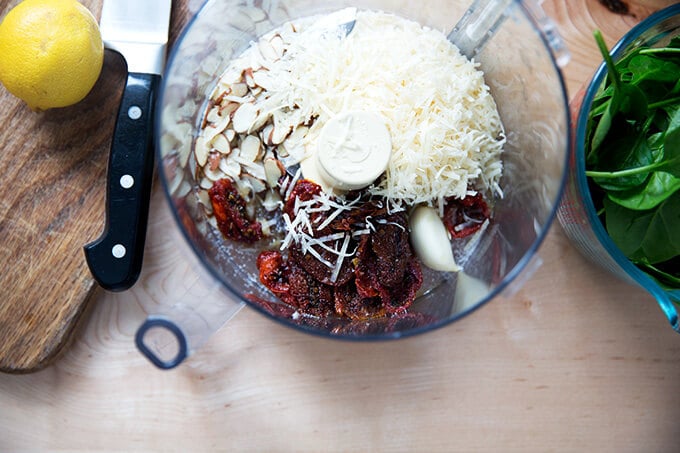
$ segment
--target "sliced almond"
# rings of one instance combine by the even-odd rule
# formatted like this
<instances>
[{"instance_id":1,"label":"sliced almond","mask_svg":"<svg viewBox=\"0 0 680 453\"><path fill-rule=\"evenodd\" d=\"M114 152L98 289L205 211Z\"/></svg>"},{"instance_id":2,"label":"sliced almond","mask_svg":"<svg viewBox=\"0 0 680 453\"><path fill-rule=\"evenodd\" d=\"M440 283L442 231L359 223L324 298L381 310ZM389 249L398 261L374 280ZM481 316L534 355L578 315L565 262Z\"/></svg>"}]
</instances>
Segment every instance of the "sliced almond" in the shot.
<instances>
[{"instance_id":1,"label":"sliced almond","mask_svg":"<svg viewBox=\"0 0 680 453\"><path fill-rule=\"evenodd\" d=\"M168 132L174 137L175 137L177 141L181 142L185 140L192 135L193 131L193 127L187 122L182 122L177 124L170 128Z\"/></svg>"},{"instance_id":2,"label":"sliced almond","mask_svg":"<svg viewBox=\"0 0 680 453\"><path fill-rule=\"evenodd\" d=\"M305 126L299 126L285 139L277 149L278 156L284 158L291 156L303 156L305 153L303 142L303 140L309 131L309 128Z\"/></svg>"},{"instance_id":3,"label":"sliced almond","mask_svg":"<svg viewBox=\"0 0 680 453\"><path fill-rule=\"evenodd\" d=\"M220 118L219 122L215 123L210 123L204 128L203 133L204 138L205 136L206 143L210 143L215 137L226 129L230 121L230 117L228 115Z\"/></svg>"},{"instance_id":4,"label":"sliced almond","mask_svg":"<svg viewBox=\"0 0 680 453\"><path fill-rule=\"evenodd\" d=\"M229 88L233 89L233 85L242 82L242 71L237 68L231 65L222 75L220 78L220 83L219 87L224 90L228 90L226 89Z\"/></svg>"},{"instance_id":5,"label":"sliced almond","mask_svg":"<svg viewBox=\"0 0 680 453\"><path fill-rule=\"evenodd\" d=\"M260 39L258 42L258 48L263 58L268 61L273 62L279 59L280 55L277 53L272 44L268 39Z\"/></svg>"},{"instance_id":6,"label":"sliced almond","mask_svg":"<svg viewBox=\"0 0 680 453\"><path fill-rule=\"evenodd\" d=\"M280 144L288 137L292 130L292 126L278 125L275 124L272 132L270 138L271 143L276 145Z\"/></svg>"},{"instance_id":7,"label":"sliced almond","mask_svg":"<svg viewBox=\"0 0 680 453\"><path fill-rule=\"evenodd\" d=\"M248 135L243 139L240 147L241 151L241 157L246 160L253 162L259 158L262 147L260 139L254 135Z\"/></svg>"},{"instance_id":8,"label":"sliced almond","mask_svg":"<svg viewBox=\"0 0 680 453\"><path fill-rule=\"evenodd\" d=\"M264 169L264 165L259 162L254 162L246 161L238 158L234 159L241 164L243 170L249 174L259 179L264 181L266 179L266 175Z\"/></svg>"},{"instance_id":9,"label":"sliced almond","mask_svg":"<svg viewBox=\"0 0 680 453\"><path fill-rule=\"evenodd\" d=\"M216 86L213 93L213 99L217 99L224 95L231 93L232 89L232 84L239 82L231 81L226 77L227 73L223 73L223 75L219 78ZM233 71L233 69L230 70Z\"/></svg>"},{"instance_id":10,"label":"sliced almond","mask_svg":"<svg viewBox=\"0 0 680 453\"><path fill-rule=\"evenodd\" d=\"M173 190L170 192L176 197L181 198L186 196L192 189L192 185L187 181L180 175L176 175L180 178L180 184Z\"/></svg>"},{"instance_id":11,"label":"sliced almond","mask_svg":"<svg viewBox=\"0 0 680 453\"><path fill-rule=\"evenodd\" d=\"M212 147L224 155L228 155L231 151L231 147L229 141L224 134L218 134L213 140Z\"/></svg>"},{"instance_id":12,"label":"sliced almond","mask_svg":"<svg viewBox=\"0 0 680 453\"><path fill-rule=\"evenodd\" d=\"M254 79L254 75L253 70L252 68L246 68L244 71L244 79L248 87L252 88L256 86Z\"/></svg>"},{"instance_id":13,"label":"sliced almond","mask_svg":"<svg viewBox=\"0 0 680 453\"><path fill-rule=\"evenodd\" d=\"M259 112L256 118L250 128L249 131L257 131L261 129L269 120L271 116L272 115L265 113L267 112Z\"/></svg>"},{"instance_id":14,"label":"sliced almond","mask_svg":"<svg viewBox=\"0 0 680 453\"><path fill-rule=\"evenodd\" d=\"M237 135L235 131L233 129L229 128L224 133L224 134L226 138L230 143L234 141L234 140Z\"/></svg>"},{"instance_id":15,"label":"sliced almond","mask_svg":"<svg viewBox=\"0 0 680 453\"><path fill-rule=\"evenodd\" d=\"M295 129L288 138L288 140L290 140L294 142L301 142L308 133L309 132L309 128L305 126L300 126L296 128Z\"/></svg>"},{"instance_id":16,"label":"sliced almond","mask_svg":"<svg viewBox=\"0 0 680 453\"><path fill-rule=\"evenodd\" d=\"M276 33L269 41L271 46L276 54L279 59L283 56L285 49L285 45L283 39L280 34Z\"/></svg>"},{"instance_id":17,"label":"sliced almond","mask_svg":"<svg viewBox=\"0 0 680 453\"><path fill-rule=\"evenodd\" d=\"M211 123L217 123L221 120L220 113L220 106L216 106L211 109L206 117L206 120Z\"/></svg>"},{"instance_id":18,"label":"sliced almond","mask_svg":"<svg viewBox=\"0 0 680 453\"><path fill-rule=\"evenodd\" d=\"M250 181L244 178L239 179L235 180L236 187L239 194L247 203L253 200L254 194L252 186L250 183Z\"/></svg>"},{"instance_id":19,"label":"sliced almond","mask_svg":"<svg viewBox=\"0 0 680 453\"><path fill-rule=\"evenodd\" d=\"M273 190L269 190L265 195L264 199L262 204L265 209L270 212L276 209L281 206L282 202L281 197L278 191Z\"/></svg>"},{"instance_id":20,"label":"sliced almond","mask_svg":"<svg viewBox=\"0 0 680 453\"><path fill-rule=\"evenodd\" d=\"M269 124L264 127L264 128L260 133L261 138L264 143L269 146L273 145L273 142L271 141L272 133L274 128L273 124Z\"/></svg>"},{"instance_id":21,"label":"sliced almond","mask_svg":"<svg viewBox=\"0 0 680 453\"><path fill-rule=\"evenodd\" d=\"M232 102L241 105L246 103L250 103L254 101L254 97L249 94L244 95L246 96L239 96L229 95L225 96L223 101Z\"/></svg>"},{"instance_id":22,"label":"sliced almond","mask_svg":"<svg viewBox=\"0 0 680 453\"><path fill-rule=\"evenodd\" d=\"M281 176L285 173L285 169L281 162L271 156L270 158L265 158L265 159L263 164L267 183L269 187L274 188L278 185L278 181Z\"/></svg>"},{"instance_id":23,"label":"sliced almond","mask_svg":"<svg viewBox=\"0 0 680 453\"><path fill-rule=\"evenodd\" d=\"M184 180L183 176L181 172L176 172L170 181L168 187L169 192L175 196L179 196L178 193L181 186L184 181Z\"/></svg>"},{"instance_id":24,"label":"sliced almond","mask_svg":"<svg viewBox=\"0 0 680 453\"><path fill-rule=\"evenodd\" d=\"M288 21L283 24L280 30L279 35L284 43L289 44L294 40L295 36L294 36L297 31L296 26L292 22Z\"/></svg>"},{"instance_id":25,"label":"sliced almond","mask_svg":"<svg viewBox=\"0 0 680 453\"><path fill-rule=\"evenodd\" d=\"M286 141L283 142L283 143L276 148L276 152L279 157L284 158L288 157L289 153L287 148Z\"/></svg>"},{"instance_id":26,"label":"sliced almond","mask_svg":"<svg viewBox=\"0 0 680 453\"><path fill-rule=\"evenodd\" d=\"M244 133L248 131L251 127L255 121L258 115L258 109L254 104L250 103L243 104L234 112L232 120L233 129L238 133Z\"/></svg>"},{"instance_id":27,"label":"sliced almond","mask_svg":"<svg viewBox=\"0 0 680 453\"><path fill-rule=\"evenodd\" d=\"M197 193L197 197L199 202L207 207L210 206L211 211L212 209L212 204L207 190L198 190Z\"/></svg>"},{"instance_id":28,"label":"sliced almond","mask_svg":"<svg viewBox=\"0 0 680 453\"><path fill-rule=\"evenodd\" d=\"M271 223L267 222L261 222L261 228L263 236L268 237L272 235L271 227Z\"/></svg>"},{"instance_id":29,"label":"sliced almond","mask_svg":"<svg viewBox=\"0 0 680 453\"><path fill-rule=\"evenodd\" d=\"M176 148L180 141L172 134L168 133L164 133L161 137L161 149L164 150L164 155L171 154Z\"/></svg>"},{"instance_id":30,"label":"sliced almond","mask_svg":"<svg viewBox=\"0 0 680 453\"><path fill-rule=\"evenodd\" d=\"M200 136L196 139L194 151L197 165L202 167L206 165L208 157L209 151L205 138L202 136Z\"/></svg>"},{"instance_id":31,"label":"sliced almond","mask_svg":"<svg viewBox=\"0 0 680 453\"><path fill-rule=\"evenodd\" d=\"M229 158L222 159L219 166L220 170L230 177L235 180L241 177L241 166L235 159L228 157Z\"/></svg>"},{"instance_id":32,"label":"sliced almond","mask_svg":"<svg viewBox=\"0 0 680 453\"><path fill-rule=\"evenodd\" d=\"M236 102L227 100L222 102L220 106L221 112L220 110L220 115L223 117L231 117L233 113L234 112L240 107L241 103Z\"/></svg>"},{"instance_id":33,"label":"sliced almond","mask_svg":"<svg viewBox=\"0 0 680 453\"><path fill-rule=\"evenodd\" d=\"M221 77L217 85L213 91L210 99L216 104L220 104L222 100L231 90L229 84L225 83Z\"/></svg>"},{"instance_id":34,"label":"sliced almond","mask_svg":"<svg viewBox=\"0 0 680 453\"><path fill-rule=\"evenodd\" d=\"M267 188L266 184L261 180L250 175L247 174L243 176L246 179L250 182L252 188L255 193L260 193L266 190Z\"/></svg>"},{"instance_id":35,"label":"sliced almond","mask_svg":"<svg viewBox=\"0 0 680 453\"><path fill-rule=\"evenodd\" d=\"M211 169L210 166L205 166L204 168L203 166L203 171L206 178L213 182L218 180L224 177L225 176L223 172L219 170L219 167L216 169ZM218 164L219 165L219 161Z\"/></svg>"},{"instance_id":36,"label":"sliced almond","mask_svg":"<svg viewBox=\"0 0 680 453\"><path fill-rule=\"evenodd\" d=\"M245 96L248 92L248 85L245 83L240 82L242 83L236 83L231 85L231 92L228 94L234 96L241 97Z\"/></svg>"},{"instance_id":37,"label":"sliced almond","mask_svg":"<svg viewBox=\"0 0 680 453\"><path fill-rule=\"evenodd\" d=\"M182 168L186 168L189 158L190 153L191 155L191 145L189 141L183 141L178 147L177 152L178 154L179 164Z\"/></svg>"},{"instance_id":38,"label":"sliced almond","mask_svg":"<svg viewBox=\"0 0 680 453\"><path fill-rule=\"evenodd\" d=\"M213 185L213 181L207 178L208 177L204 177L200 180L199 185L200 187L204 189L209 190Z\"/></svg>"},{"instance_id":39,"label":"sliced almond","mask_svg":"<svg viewBox=\"0 0 680 453\"><path fill-rule=\"evenodd\" d=\"M195 113L197 109L197 105L192 101L187 100L182 106L178 108L175 114L176 119L179 121L183 119L187 119L192 118Z\"/></svg>"},{"instance_id":40,"label":"sliced almond","mask_svg":"<svg viewBox=\"0 0 680 453\"><path fill-rule=\"evenodd\" d=\"M269 74L268 70L263 69L253 72L253 80L256 87L260 87L266 90L271 90L273 86L273 81Z\"/></svg>"}]
</instances>

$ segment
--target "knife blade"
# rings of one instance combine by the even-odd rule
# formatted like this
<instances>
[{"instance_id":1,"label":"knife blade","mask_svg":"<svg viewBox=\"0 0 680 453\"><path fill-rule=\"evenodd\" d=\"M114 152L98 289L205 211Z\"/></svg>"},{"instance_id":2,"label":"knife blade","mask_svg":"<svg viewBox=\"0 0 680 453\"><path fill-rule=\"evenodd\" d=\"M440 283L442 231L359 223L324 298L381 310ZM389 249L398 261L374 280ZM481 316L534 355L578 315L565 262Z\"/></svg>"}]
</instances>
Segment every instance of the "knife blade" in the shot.
<instances>
[{"instance_id":1,"label":"knife blade","mask_svg":"<svg viewBox=\"0 0 680 453\"><path fill-rule=\"evenodd\" d=\"M115 124L110 150L107 174L106 217L103 234L97 239L83 247L89 269L96 281L105 289L119 291L130 288L138 279L142 265L154 166L153 122L156 99L165 62L172 0L104 0L99 27L105 47L121 54L127 63L128 73Z\"/></svg>"}]
</instances>

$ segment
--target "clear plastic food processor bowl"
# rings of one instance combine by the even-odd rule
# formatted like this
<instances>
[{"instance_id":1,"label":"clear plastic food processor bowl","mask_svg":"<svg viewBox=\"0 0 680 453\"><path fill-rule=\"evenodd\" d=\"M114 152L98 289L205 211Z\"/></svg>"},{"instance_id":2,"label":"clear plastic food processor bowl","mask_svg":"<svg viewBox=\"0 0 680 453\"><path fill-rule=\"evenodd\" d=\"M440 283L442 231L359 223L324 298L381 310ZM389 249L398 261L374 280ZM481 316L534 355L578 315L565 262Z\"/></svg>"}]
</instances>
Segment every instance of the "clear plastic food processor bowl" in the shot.
<instances>
[{"instance_id":1,"label":"clear plastic food processor bowl","mask_svg":"<svg viewBox=\"0 0 680 453\"><path fill-rule=\"evenodd\" d=\"M139 349L157 366L170 369L181 362L245 304L273 320L299 330L328 337L359 340L394 339L436 329L462 318L504 291L511 291L524 280L517 275L536 266L535 254L554 217L565 180L570 124L566 92L558 64L568 61L568 55L551 22L535 1L480 1L473 3L451 0L415 2L403 0L314 1L310 0L256 1L212 0L206 2L185 30L171 52L159 103L156 135L160 178L176 222L167 228L179 228L183 238L176 246L196 274L185 276L185 290L157 301L135 336ZM220 232L211 227L198 204L192 166L192 145L198 133L207 97L228 63L258 37L291 19L332 12L350 6L393 13L444 32L468 56L478 62L497 104L508 137L504 153L503 198L496 200L490 226L467 242L465 253L457 252L463 271L456 273L428 273L423 284L424 290L409 309L409 316L358 321L335 318L321 319L300 315L282 304L259 281L254 253L223 239Z\"/></svg>"}]
</instances>

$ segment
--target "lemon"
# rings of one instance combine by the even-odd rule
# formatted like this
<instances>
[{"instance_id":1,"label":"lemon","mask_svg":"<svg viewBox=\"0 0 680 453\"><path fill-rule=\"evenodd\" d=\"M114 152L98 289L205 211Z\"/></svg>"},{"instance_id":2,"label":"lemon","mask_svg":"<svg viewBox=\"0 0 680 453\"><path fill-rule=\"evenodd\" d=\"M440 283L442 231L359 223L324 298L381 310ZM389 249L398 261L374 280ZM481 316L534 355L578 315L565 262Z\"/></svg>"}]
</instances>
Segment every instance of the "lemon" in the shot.
<instances>
[{"instance_id":1,"label":"lemon","mask_svg":"<svg viewBox=\"0 0 680 453\"><path fill-rule=\"evenodd\" d=\"M88 9L75 0L24 0L12 9L0 24L0 81L10 93L23 100L32 110L42 110L72 105L83 99L92 89L102 69L104 49L98 24Z\"/></svg>"}]
</instances>

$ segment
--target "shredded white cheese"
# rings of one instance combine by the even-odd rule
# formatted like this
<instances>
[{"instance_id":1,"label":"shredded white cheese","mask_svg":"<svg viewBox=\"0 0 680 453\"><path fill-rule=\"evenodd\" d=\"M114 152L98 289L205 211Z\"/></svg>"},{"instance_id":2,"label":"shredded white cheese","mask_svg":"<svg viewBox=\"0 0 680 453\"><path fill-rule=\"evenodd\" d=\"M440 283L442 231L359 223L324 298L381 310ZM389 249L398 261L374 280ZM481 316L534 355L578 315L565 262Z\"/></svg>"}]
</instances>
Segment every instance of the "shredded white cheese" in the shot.
<instances>
[{"instance_id":1,"label":"shredded white cheese","mask_svg":"<svg viewBox=\"0 0 680 453\"><path fill-rule=\"evenodd\" d=\"M506 138L495 103L476 64L462 55L443 33L390 14L360 10L353 30L347 37L333 29L296 24L297 33L287 46L284 57L269 66L268 85L265 95L255 101L262 111L271 111L277 123L294 127L314 120L304 140L308 150L314 146L322 127L329 119L346 111L357 110L377 113L384 118L392 139L392 154L385 176L371 192L408 205L423 203L437 207L445 197L464 198L470 188L503 196L498 183L502 172L501 153Z\"/></svg>"},{"instance_id":2,"label":"shredded white cheese","mask_svg":"<svg viewBox=\"0 0 680 453\"><path fill-rule=\"evenodd\" d=\"M285 224L287 233L280 248L283 252L293 244L299 245L303 254L309 253L332 270L330 281L335 282L345 259L354 255L356 251L347 252L351 237L370 233L368 229L357 230L351 234L347 232L340 232L320 237L314 237L317 232L321 231L343 212L352 209L360 198L347 202L343 199L333 200L326 193L322 192L313 196L311 200L301 201L297 197L294 206L295 219L291 219L286 212L282 217ZM319 226L313 226L309 215L316 212L331 212ZM316 248L316 246L337 256L334 262L324 259ZM339 240L343 241L339 249L337 245Z\"/></svg>"},{"instance_id":3,"label":"shredded white cheese","mask_svg":"<svg viewBox=\"0 0 680 453\"><path fill-rule=\"evenodd\" d=\"M339 257L336 262L335 266L331 275L330 280L331 282L335 282L338 276L344 260L348 256L352 256L346 254L350 239L350 234L345 234L344 240L339 253Z\"/></svg>"}]
</instances>

